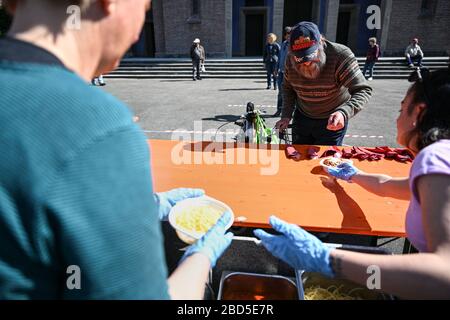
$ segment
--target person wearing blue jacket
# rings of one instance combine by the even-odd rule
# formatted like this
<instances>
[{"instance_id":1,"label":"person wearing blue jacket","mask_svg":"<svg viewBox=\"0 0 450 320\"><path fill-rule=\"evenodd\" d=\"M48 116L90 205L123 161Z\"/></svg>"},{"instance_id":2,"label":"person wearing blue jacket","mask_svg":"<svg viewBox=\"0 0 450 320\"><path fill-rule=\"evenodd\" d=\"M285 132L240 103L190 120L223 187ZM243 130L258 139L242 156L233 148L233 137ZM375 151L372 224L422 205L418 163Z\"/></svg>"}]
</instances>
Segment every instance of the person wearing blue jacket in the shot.
<instances>
[{"instance_id":1,"label":"person wearing blue jacket","mask_svg":"<svg viewBox=\"0 0 450 320\"><path fill-rule=\"evenodd\" d=\"M273 80L274 90L277 90L277 68L279 59L280 49L280 45L276 41L277 38L275 34L271 33L267 35L267 43L264 49L263 58L263 62L264 62L267 74L267 89L271 89L272 78Z\"/></svg>"},{"instance_id":2,"label":"person wearing blue jacket","mask_svg":"<svg viewBox=\"0 0 450 320\"><path fill-rule=\"evenodd\" d=\"M274 117L280 116L281 115L282 107L282 88L284 77L284 73L286 58L288 53L289 47L289 36L292 28L288 26L289 27L285 27L284 32L284 39L285 39L282 44L280 50L279 59L277 67L277 71L278 89L279 90L277 100L277 110L275 114L274 113Z\"/></svg>"}]
</instances>

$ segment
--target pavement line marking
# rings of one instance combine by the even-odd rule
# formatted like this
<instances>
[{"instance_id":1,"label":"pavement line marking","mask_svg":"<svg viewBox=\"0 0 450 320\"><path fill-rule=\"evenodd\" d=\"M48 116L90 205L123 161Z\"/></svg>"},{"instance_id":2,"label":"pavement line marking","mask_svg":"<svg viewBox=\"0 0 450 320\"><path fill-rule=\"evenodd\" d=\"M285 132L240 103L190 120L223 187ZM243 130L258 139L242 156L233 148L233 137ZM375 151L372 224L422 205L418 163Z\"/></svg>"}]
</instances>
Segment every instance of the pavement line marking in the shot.
<instances>
[{"instance_id":1,"label":"pavement line marking","mask_svg":"<svg viewBox=\"0 0 450 320\"><path fill-rule=\"evenodd\" d=\"M260 108L277 108L277 106L273 105L255 105L255 107ZM231 107L239 107L246 108L246 105L232 105L230 104L226 106Z\"/></svg>"},{"instance_id":2,"label":"pavement line marking","mask_svg":"<svg viewBox=\"0 0 450 320\"><path fill-rule=\"evenodd\" d=\"M216 130L217 129L211 129L211 131L199 131L179 130L166 130L162 131L154 130L143 130L144 133L165 133L170 134L177 133L196 134L206 134L210 135L212 134L216 134ZM218 133L217 131L217 135L225 134L230 135L235 135L239 133L239 131L227 132L219 131Z\"/></svg>"},{"instance_id":3,"label":"pavement line marking","mask_svg":"<svg viewBox=\"0 0 450 320\"><path fill-rule=\"evenodd\" d=\"M363 138L380 139L384 139L384 136L379 136L371 135L373 136L361 135L345 135L346 138Z\"/></svg>"}]
</instances>

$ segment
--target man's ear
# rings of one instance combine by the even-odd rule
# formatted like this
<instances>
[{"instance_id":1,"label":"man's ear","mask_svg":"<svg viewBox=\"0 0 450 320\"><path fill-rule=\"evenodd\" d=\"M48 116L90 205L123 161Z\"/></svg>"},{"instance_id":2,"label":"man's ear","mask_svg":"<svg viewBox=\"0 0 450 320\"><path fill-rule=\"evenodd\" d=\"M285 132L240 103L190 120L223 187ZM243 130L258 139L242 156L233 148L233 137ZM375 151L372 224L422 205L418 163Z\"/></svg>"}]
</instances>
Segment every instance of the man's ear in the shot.
<instances>
[{"instance_id":1,"label":"man's ear","mask_svg":"<svg viewBox=\"0 0 450 320\"><path fill-rule=\"evenodd\" d=\"M117 0L98 0L99 3L105 15L110 15L116 11L117 9Z\"/></svg>"}]
</instances>

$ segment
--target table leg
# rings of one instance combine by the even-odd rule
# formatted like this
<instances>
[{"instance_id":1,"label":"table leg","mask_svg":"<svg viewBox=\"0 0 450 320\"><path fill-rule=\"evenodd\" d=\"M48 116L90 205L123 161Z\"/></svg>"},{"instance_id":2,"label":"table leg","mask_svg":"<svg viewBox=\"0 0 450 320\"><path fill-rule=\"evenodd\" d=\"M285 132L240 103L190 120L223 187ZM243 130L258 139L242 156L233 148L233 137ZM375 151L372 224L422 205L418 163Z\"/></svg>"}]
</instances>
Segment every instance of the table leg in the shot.
<instances>
[{"instance_id":1,"label":"table leg","mask_svg":"<svg viewBox=\"0 0 450 320\"><path fill-rule=\"evenodd\" d=\"M406 237L405 240L403 250L403 254L406 254L417 253L418 251L411 243Z\"/></svg>"}]
</instances>

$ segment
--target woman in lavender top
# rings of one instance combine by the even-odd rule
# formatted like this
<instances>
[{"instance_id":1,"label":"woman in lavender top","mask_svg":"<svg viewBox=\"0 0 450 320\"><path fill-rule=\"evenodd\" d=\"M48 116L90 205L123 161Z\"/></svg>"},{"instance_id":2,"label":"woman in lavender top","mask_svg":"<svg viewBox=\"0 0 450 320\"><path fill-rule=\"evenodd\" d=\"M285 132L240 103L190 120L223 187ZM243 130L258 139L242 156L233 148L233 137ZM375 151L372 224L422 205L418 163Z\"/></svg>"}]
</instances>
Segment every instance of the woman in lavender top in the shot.
<instances>
[{"instance_id":1,"label":"woman in lavender top","mask_svg":"<svg viewBox=\"0 0 450 320\"><path fill-rule=\"evenodd\" d=\"M365 254L329 248L316 238L299 227L289 224L274 217L270 221L273 227L283 235L277 236L270 235L261 230L255 231L265 247L276 256L284 260L296 268L312 272L319 272L329 277L345 278L366 285L374 265L379 271L379 289L402 298L450 298L450 68L432 72L418 68L409 78L413 83L402 102L399 116L397 120L397 142L417 154L408 178L394 178L386 175L366 173L349 164L343 164L334 169L330 169L330 174L337 178L358 184L368 191L383 197L389 197L411 201L406 216L406 231L408 239L418 249L419 253L392 256Z\"/></svg>"}]
</instances>

